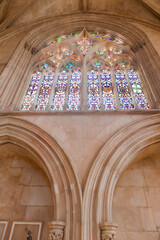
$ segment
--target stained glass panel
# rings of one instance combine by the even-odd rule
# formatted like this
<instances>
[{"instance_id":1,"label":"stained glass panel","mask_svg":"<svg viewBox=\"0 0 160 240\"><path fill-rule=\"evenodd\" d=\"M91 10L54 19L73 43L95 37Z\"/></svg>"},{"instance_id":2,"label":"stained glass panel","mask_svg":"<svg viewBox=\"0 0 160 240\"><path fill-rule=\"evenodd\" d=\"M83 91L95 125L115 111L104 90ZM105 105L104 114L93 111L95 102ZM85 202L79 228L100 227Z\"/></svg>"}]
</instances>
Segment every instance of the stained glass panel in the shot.
<instances>
[{"instance_id":1,"label":"stained glass panel","mask_svg":"<svg viewBox=\"0 0 160 240\"><path fill-rule=\"evenodd\" d=\"M79 51L83 54L84 57L86 55L88 51L94 44L92 40L85 37L84 36L81 40L77 41L74 43L71 44L76 48L80 50Z\"/></svg>"},{"instance_id":2,"label":"stained glass panel","mask_svg":"<svg viewBox=\"0 0 160 240\"><path fill-rule=\"evenodd\" d=\"M58 42L65 41L63 40L71 39L77 36L80 32L73 32L75 33L71 33L64 35L62 35L58 37L48 44L47 46L53 45Z\"/></svg>"},{"instance_id":3,"label":"stained glass panel","mask_svg":"<svg viewBox=\"0 0 160 240\"><path fill-rule=\"evenodd\" d=\"M66 68L71 69L76 66L71 62L66 64Z\"/></svg>"},{"instance_id":4,"label":"stained glass panel","mask_svg":"<svg viewBox=\"0 0 160 240\"><path fill-rule=\"evenodd\" d=\"M32 106L34 102L37 91L41 77L42 73L39 71L35 72L32 76L32 79L31 80L25 96L23 102L21 109L24 110L29 110Z\"/></svg>"},{"instance_id":5,"label":"stained glass panel","mask_svg":"<svg viewBox=\"0 0 160 240\"><path fill-rule=\"evenodd\" d=\"M45 110L48 103L51 90L54 78L54 73L53 71L49 71L45 73L44 78L42 82L42 83L39 94L36 105L36 110Z\"/></svg>"},{"instance_id":6,"label":"stained glass panel","mask_svg":"<svg viewBox=\"0 0 160 240\"><path fill-rule=\"evenodd\" d=\"M100 75L101 83L102 99L103 106L105 110L115 110L116 106L115 105L115 99L113 91L112 81L111 76L111 72L109 70L105 70L105 69L101 71Z\"/></svg>"},{"instance_id":7,"label":"stained glass panel","mask_svg":"<svg viewBox=\"0 0 160 240\"><path fill-rule=\"evenodd\" d=\"M125 110L136 109L138 105L139 109L148 109L149 105L147 101L137 72L132 69L128 70L127 69L131 68L133 61L132 56L128 52L128 48L132 49L121 37L110 31L88 31L85 28L81 31L57 36L49 45L55 44L55 46L46 47L40 51L39 58L36 69L41 69L34 73L31 80L22 104L21 109L26 110L33 109L33 107L37 110L45 110L47 105L51 103L49 100L51 92L54 94L50 108L53 110L80 110L81 82L81 77L82 71L79 67L85 64L90 64L88 73L87 74L87 85L85 82L84 86L87 86L87 96L85 100L88 105L87 110L100 110L101 108L107 110L115 110L117 107ZM50 66L54 66L59 73L55 80L56 85L53 84L54 78L54 73L50 71ZM115 78L113 80L111 76L111 71L114 71ZM42 72L46 73L45 74L40 86ZM83 68L86 69L87 65ZM86 72L83 73L85 76Z\"/></svg>"},{"instance_id":8,"label":"stained glass panel","mask_svg":"<svg viewBox=\"0 0 160 240\"><path fill-rule=\"evenodd\" d=\"M46 69L50 67L51 66L47 63L43 64L41 67L42 69Z\"/></svg>"},{"instance_id":9,"label":"stained glass panel","mask_svg":"<svg viewBox=\"0 0 160 240\"><path fill-rule=\"evenodd\" d=\"M98 61L94 63L93 66L99 69L102 67L102 62L100 61Z\"/></svg>"},{"instance_id":10,"label":"stained glass panel","mask_svg":"<svg viewBox=\"0 0 160 240\"><path fill-rule=\"evenodd\" d=\"M58 74L58 78L55 90L55 93L52 106L51 109L54 110L63 110L65 104L66 94L67 84L69 76L69 74L67 70L64 70L62 71Z\"/></svg>"},{"instance_id":11,"label":"stained glass panel","mask_svg":"<svg viewBox=\"0 0 160 240\"><path fill-rule=\"evenodd\" d=\"M135 100L140 110L141 109L148 109L149 107L149 105L147 101L143 91L142 88L137 72L132 69L131 68L128 72L128 77L132 87L133 94L135 98Z\"/></svg>"},{"instance_id":12,"label":"stained glass panel","mask_svg":"<svg viewBox=\"0 0 160 240\"><path fill-rule=\"evenodd\" d=\"M88 81L87 79L88 83L88 88L87 86L88 92L88 109L91 110L99 110L100 108L100 101L99 84L98 75L98 71L92 70L90 70L87 75Z\"/></svg>"},{"instance_id":13,"label":"stained glass panel","mask_svg":"<svg viewBox=\"0 0 160 240\"><path fill-rule=\"evenodd\" d=\"M71 72L70 84L69 88L68 99L67 110L80 110L80 95L81 79L81 71L77 69L74 69L72 73Z\"/></svg>"},{"instance_id":14,"label":"stained glass panel","mask_svg":"<svg viewBox=\"0 0 160 240\"><path fill-rule=\"evenodd\" d=\"M130 93L128 84L125 74L126 73L122 70L119 70L115 71L115 77L116 85L118 93L118 96L121 108L125 110L133 109L134 107L133 101Z\"/></svg>"}]
</instances>

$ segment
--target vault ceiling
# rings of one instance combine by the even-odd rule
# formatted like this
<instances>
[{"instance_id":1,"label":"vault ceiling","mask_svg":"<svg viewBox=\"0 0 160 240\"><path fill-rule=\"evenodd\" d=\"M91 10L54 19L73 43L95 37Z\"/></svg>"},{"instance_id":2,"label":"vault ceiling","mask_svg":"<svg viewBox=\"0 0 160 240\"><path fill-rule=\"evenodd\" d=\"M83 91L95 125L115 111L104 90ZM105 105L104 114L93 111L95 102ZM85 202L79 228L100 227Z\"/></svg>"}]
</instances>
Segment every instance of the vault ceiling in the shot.
<instances>
[{"instance_id":1,"label":"vault ceiling","mask_svg":"<svg viewBox=\"0 0 160 240\"><path fill-rule=\"evenodd\" d=\"M137 19L155 24L160 24L160 0L99 0L40 0L0 0L0 31L2 31L9 27L19 24L23 23L24 24L35 21L38 19L43 18L53 17L59 15L69 14L74 13L83 12L87 13L88 12L110 14L114 16L127 17L133 20Z\"/></svg>"}]
</instances>

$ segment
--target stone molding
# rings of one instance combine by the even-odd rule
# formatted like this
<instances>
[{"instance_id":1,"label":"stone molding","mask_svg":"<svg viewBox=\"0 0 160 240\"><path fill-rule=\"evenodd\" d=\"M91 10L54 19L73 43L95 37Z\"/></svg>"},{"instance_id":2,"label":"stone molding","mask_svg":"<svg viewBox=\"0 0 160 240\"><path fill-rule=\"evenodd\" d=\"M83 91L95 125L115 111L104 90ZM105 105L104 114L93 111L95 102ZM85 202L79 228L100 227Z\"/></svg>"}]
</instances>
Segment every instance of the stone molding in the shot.
<instances>
[{"instance_id":1,"label":"stone molding","mask_svg":"<svg viewBox=\"0 0 160 240\"><path fill-rule=\"evenodd\" d=\"M80 184L76 172L74 165L64 152L59 145L49 134L39 127L25 120L20 119L12 117L4 116L0 118L0 144L11 143L27 150L33 158L36 163L41 167L48 177L52 189L54 202L54 214L55 220L64 219L66 223L65 232L65 237L70 240L74 239L74 236L77 236L76 240L81 240L81 226L77 223L81 222L81 214L82 200ZM74 213L78 217L74 218Z\"/></svg>"},{"instance_id":2,"label":"stone molding","mask_svg":"<svg viewBox=\"0 0 160 240\"><path fill-rule=\"evenodd\" d=\"M113 196L117 181L121 175L132 161L137 153L144 148L150 145L155 143L160 142L160 114L156 114L133 123L126 126L120 130L109 139L99 153L90 171L85 187L83 199L84 202L82 215L84 224L83 234L85 240L89 239L93 240L97 240L98 233L98 229L94 227L95 218L98 224L104 221L108 222L112 222L112 208Z\"/></svg>"},{"instance_id":3,"label":"stone molding","mask_svg":"<svg viewBox=\"0 0 160 240\"><path fill-rule=\"evenodd\" d=\"M101 238L103 240L114 240L118 239L116 237L117 226L118 228L117 224L106 222L102 224L100 224Z\"/></svg>"},{"instance_id":4,"label":"stone molding","mask_svg":"<svg viewBox=\"0 0 160 240\"><path fill-rule=\"evenodd\" d=\"M49 230L48 235L48 240L63 240L64 234L65 223L64 222L56 221L52 221L48 223Z\"/></svg>"}]
</instances>

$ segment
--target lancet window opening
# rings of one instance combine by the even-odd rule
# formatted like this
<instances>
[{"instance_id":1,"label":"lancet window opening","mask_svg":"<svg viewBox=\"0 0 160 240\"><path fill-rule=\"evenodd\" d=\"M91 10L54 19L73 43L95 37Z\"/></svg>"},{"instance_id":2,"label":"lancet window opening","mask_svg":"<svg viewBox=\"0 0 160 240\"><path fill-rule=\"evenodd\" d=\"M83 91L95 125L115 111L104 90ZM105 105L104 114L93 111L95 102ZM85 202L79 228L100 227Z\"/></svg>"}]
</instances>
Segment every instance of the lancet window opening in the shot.
<instances>
[{"instance_id":1,"label":"lancet window opening","mask_svg":"<svg viewBox=\"0 0 160 240\"><path fill-rule=\"evenodd\" d=\"M108 32L101 32L87 31L84 29L83 31L58 37L47 45L37 56L37 61L36 68L32 75L28 88L24 96L21 106L21 110L44 111L42 110L61 111L65 110L72 111L87 110L91 111L98 110L133 110L138 109L142 110L149 109L150 107L147 101L139 75L137 68L135 59L129 54L130 46L123 39ZM87 107L82 109L82 105Z\"/></svg>"}]
</instances>

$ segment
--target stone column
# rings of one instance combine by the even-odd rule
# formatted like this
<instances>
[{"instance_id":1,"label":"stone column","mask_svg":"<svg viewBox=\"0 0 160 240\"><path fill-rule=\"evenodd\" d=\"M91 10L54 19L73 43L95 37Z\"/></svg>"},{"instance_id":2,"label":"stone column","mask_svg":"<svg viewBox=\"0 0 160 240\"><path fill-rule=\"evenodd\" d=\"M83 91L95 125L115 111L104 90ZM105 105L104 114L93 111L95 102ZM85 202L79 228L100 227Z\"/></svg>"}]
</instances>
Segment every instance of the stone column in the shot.
<instances>
[{"instance_id":1,"label":"stone column","mask_svg":"<svg viewBox=\"0 0 160 240\"><path fill-rule=\"evenodd\" d=\"M118 226L116 224L108 222L103 222L105 223L100 224L101 236L101 240L116 240L116 231Z\"/></svg>"},{"instance_id":2,"label":"stone column","mask_svg":"<svg viewBox=\"0 0 160 240\"><path fill-rule=\"evenodd\" d=\"M49 230L48 235L48 240L63 240L64 232L65 223L64 222L56 221L52 221L48 223Z\"/></svg>"}]
</instances>

